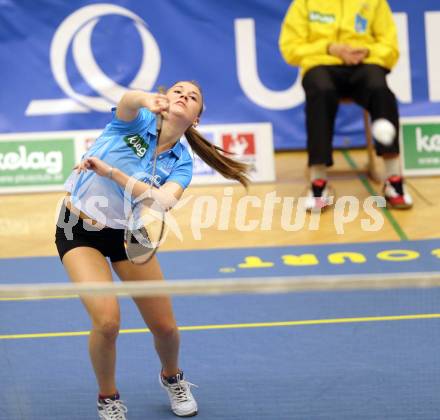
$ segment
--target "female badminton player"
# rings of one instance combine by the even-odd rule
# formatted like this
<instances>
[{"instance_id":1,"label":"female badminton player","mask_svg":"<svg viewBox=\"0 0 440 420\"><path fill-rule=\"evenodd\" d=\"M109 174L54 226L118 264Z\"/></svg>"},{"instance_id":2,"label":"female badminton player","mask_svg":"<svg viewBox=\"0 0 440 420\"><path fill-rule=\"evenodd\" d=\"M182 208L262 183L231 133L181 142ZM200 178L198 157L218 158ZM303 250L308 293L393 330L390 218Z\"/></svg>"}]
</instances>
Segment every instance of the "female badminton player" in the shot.
<instances>
[{"instance_id":1,"label":"female badminton player","mask_svg":"<svg viewBox=\"0 0 440 420\"><path fill-rule=\"evenodd\" d=\"M123 96L113 113L113 118L65 183L67 195L58 220L55 240L60 257L71 281L79 283L90 282L112 282L112 276L107 256L121 281L164 279L156 256L144 264L134 264L128 260L124 246L124 224L127 217L127 203L145 193L159 201L162 207L170 209L179 199L192 178L192 158L180 139L184 135L194 151L209 165L227 178L234 179L247 186L247 166L226 156L221 149L212 145L195 129L203 109L202 89L194 82L182 81L175 84L165 93L147 93L140 91L130 91ZM126 419L127 409L120 398L115 378L115 345L120 325L120 310L116 297L83 297L82 301L91 320L92 326L89 338L89 352L99 389L97 406L100 419ZM133 298L146 324L153 334L155 347L162 365L158 383L167 391L173 413L183 417L197 415L198 407L190 389L191 383L185 380L178 361L179 335L170 300L166 297L154 298ZM157 129L161 128L159 145L157 145ZM153 176L151 167L154 160L155 166Z\"/></svg>"}]
</instances>

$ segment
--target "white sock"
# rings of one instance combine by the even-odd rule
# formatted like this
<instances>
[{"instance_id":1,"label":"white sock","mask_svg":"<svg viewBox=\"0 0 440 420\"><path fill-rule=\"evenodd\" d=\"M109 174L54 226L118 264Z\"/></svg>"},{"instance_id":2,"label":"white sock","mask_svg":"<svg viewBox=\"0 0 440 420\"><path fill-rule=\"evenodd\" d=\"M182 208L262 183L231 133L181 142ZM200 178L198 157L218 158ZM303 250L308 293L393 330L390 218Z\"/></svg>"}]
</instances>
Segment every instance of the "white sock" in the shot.
<instances>
[{"instance_id":1,"label":"white sock","mask_svg":"<svg viewBox=\"0 0 440 420\"><path fill-rule=\"evenodd\" d=\"M395 158L388 159L384 159L385 171L385 175L387 179L391 176L401 176L400 158L398 157L393 157Z\"/></svg>"},{"instance_id":2,"label":"white sock","mask_svg":"<svg viewBox=\"0 0 440 420\"><path fill-rule=\"evenodd\" d=\"M319 165L314 165L310 166L309 171L310 169L310 177L311 181L313 181L317 179L322 179L327 180L327 169L326 165L321 164Z\"/></svg>"}]
</instances>

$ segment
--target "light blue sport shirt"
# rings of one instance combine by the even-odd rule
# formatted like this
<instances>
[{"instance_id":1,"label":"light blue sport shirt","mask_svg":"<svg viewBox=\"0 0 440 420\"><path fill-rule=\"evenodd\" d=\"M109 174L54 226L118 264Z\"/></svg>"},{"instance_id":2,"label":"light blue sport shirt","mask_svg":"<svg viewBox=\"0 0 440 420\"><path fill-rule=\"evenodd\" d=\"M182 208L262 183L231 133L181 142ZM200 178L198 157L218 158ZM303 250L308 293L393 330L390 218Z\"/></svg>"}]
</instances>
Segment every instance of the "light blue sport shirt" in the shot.
<instances>
[{"instance_id":1,"label":"light blue sport shirt","mask_svg":"<svg viewBox=\"0 0 440 420\"><path fill-rule=\"evenodd\" d=\"M116 108L113 108L113 118L89 150L84 154L83 159L94 156L119 169L128 175L150 184L153 170L153 162L156 145L156 116L145 108L141 108L136 119L130 122L120 121L116 116ZM74 170L64 184L65 190L71 193L71 201L73 205L91 218L109 227L117 229L123 229L128 215L127 209L131 207L134 200L130 194L124 194L124 188L109 178L97 175L94 171L89 170L80 174ZM157 187L171 181L177 183L185 189L189 184L192 177L193 163L192 158L186 147L178 141L172 148L158 155L153 183Z\"/></svg>"}]
</instances>

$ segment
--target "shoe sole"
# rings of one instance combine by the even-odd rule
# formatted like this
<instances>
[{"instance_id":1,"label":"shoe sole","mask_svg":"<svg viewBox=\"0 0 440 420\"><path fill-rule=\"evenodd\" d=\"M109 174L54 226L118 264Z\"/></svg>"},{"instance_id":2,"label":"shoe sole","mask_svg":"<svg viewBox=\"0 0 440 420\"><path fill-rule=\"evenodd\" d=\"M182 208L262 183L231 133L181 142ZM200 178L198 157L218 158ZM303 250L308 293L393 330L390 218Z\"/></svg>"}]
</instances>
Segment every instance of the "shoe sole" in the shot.
<instances>
[{"instance_id":1,"label":"shoe sole","mask_svg":"<svg viewBox=\"0 0 440 420\"><path fill-rule=\"evenodd\" d=\"M404 205L406 206L389 206L390 209L401 210L407 210L412 208L414 206L410 205L412 206L408 206Z\"/></svg>"},{"instance_id":2,"label":"shoe sole","mask_svg":"<svg viewBox=\"0 0 440 420\"><path fill-rule=\"evenodd\" d=\"M413 204L409 204L393 205L387 200L386 201L387 205L387 209L406 210L411 209L413 206Z\"/></svg>"},{"instance_id":3,"label":"shoe sole","mask_svg":"<svg viewBox=\"0 0 440 420\"><path fill-rule=\"evenodd\" d=\"M198 413L198 411L197 411L195 412L194 412L190 414L183 415L179 415L173 412L174 415L178 417L185 418L193 417L197 415Z\"/></svg>"}]
</instances>

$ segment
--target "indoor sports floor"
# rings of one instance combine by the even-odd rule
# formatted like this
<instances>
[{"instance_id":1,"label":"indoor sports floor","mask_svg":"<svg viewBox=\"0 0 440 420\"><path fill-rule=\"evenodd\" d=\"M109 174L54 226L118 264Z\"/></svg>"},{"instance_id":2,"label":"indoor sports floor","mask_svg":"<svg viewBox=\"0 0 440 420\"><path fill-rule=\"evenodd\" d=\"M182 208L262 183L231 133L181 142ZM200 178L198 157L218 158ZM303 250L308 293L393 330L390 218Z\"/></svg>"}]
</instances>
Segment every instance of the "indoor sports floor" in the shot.
<instances>
[{"instance_id":1,"label":"indoor sports floor","mask_svg":"<svg viewBox=\"0 0 440 420\"><path fill-rule=\"evenodd\" d=\"M440 419L440 289L402 290L350 292L316 292L289 294L174 298L176 316L182 331L181 364L189 380L200 387L193 391L200 405L199 419L337 420L342 419ZM416 204L410 212L383 211L384 226L378 231L366 232L361 229L363 211L338 234L332 210L323 214L316 229L307 220L302 230L287 232L283 230L281 204L275 204L270 229L240 232L232 221L226 230L219 230L217 224L204 228L205 220L198 224L189 204L175 214L184 242L171 235L159 256L167 279L249 278L258 277L333 274L398 273L440 270L439 186L437 178L412 178L409 184ZM87 355L87 334L90 324L80 302L72 297L43 300L0 300L0 420L95 419L96 386ZM54 207L62 194L4 195L0 211L0 283L34 283L67 281L53 244ZM118 387L129 409L128 419L172 419L166 396L156 380L160 366L153 348L152 340L130 300L121 298L122 329L118 344ZM381 189L355 170L364 166L365 151L336 152L337 162L330 178L338 196L353 195L362 200ZM274 191L279 197L300 196L304 190L304 153L283 153L277 155L277 183L254 186L248 192L263 200ZM193 187L186 194L196 206L200 197L212 195L220 202L231 195L221 187ZM247 220L262 218L261 208L253 208ZM239 187L233 187L233 204L244 194ZM352 259L341 261L339 253L348 253ZM299 255L308 256L304 265L297 259Z\"/></svg>"}]
</instances>

